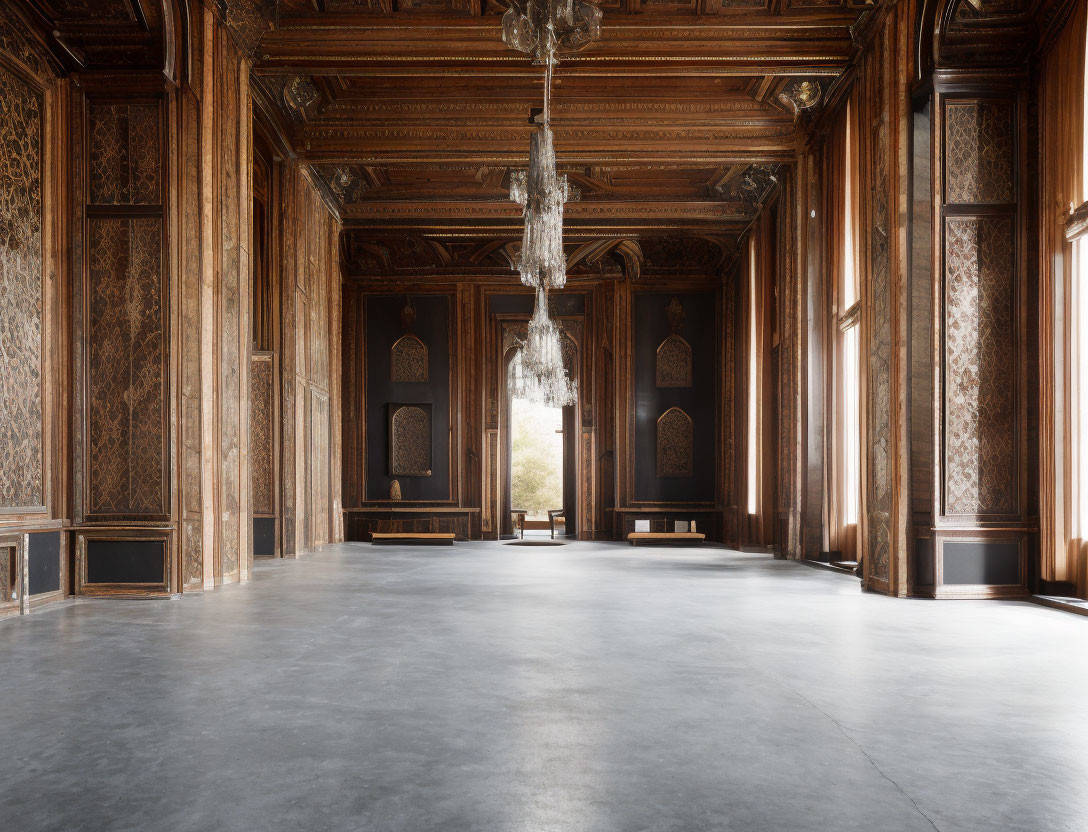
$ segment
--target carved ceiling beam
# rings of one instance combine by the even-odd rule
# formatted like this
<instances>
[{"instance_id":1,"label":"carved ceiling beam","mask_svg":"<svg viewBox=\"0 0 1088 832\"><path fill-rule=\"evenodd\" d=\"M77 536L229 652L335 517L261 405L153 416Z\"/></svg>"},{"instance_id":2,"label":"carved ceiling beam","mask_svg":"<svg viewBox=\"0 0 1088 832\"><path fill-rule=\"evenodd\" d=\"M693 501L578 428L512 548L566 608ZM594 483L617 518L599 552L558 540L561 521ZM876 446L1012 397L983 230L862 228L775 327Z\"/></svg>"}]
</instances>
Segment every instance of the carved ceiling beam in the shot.
<instances>
[{"instance_id":1,"label":"carved ceiling beam","mask_svg":"<svg viewBox=\"0 0 1088 832\"><path fill-rule=\"evenodd\" d=\"M555 131L558 161L563 165L602 166L673 163L695 163L718 166L759 162L789 162L795 157L796 137L792 127L769 130L724 128L624 129L605 127L568 130L558 126ZM313 163L338 163L353 162L365 165L409 165L425 163L508 166L525 166L528 130L436 128L307 128L296 148L304 160Z\"/></svg>"},{"instance_id":2,"label":"carved ceiling beam","mask_svg":"<svg viewBox=\"0 0 1088 832\"><path fill-rule=\"evenodd\" d=\"M731 223L744 223L754 215L753 206L745 202L695 201L656 201L649 202L616 201L570 202L565 207L565 219L575 222L582 220L659 220L675 222L689 221ZM376 201L344 205L342 215L345 223L379 220L388 221L405 219L436 221L450 218L481 220L507 219L514 225L521 219L521 206L512 203L492 202L406 201L394 202Z\"/></svg>"},{"instance_id":3,"label":"carved ceiling beam","mask_svg":"<svg viewBox=\"0 0 1088 832\"><path fill-rule=\"evenodd\" d=\"M611 69L680 72L731 72L762 75L836 73L846 62L852 50L850 27L857 15L852 12L840 12L832 19L807 14L790 17L749 16L703 18L677 23L676 18L610 16L599 42L582 52L561 57L561 73L600 73ZM476 73L530 71L522 57L502 44L498 20L413 17L410 22L396 16L385 18L325 15L312 19L282 21L278 28L264 36L258 50L258 68L303 68L311 72L345 73L418 69L471 69Z\"/></svg>"}]
</instances>

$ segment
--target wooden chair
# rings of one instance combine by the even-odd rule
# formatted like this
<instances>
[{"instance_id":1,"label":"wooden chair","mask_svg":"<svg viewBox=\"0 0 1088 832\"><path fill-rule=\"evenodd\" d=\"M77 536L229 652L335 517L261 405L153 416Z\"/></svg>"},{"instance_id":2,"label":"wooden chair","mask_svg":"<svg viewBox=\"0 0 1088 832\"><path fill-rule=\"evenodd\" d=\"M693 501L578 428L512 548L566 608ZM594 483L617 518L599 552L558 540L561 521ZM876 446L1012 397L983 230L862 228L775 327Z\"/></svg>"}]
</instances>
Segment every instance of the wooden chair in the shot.
<instances>
[{"instance_id":1,"label":"wooden chair","mask_svg":"<svg viewBox=\"0 0 1088 832\"><path fill-rule=\"evenodd\" d=\"M563 509L553 509L548 511L548 515L550 527L550 533L551 539L555 539L555 530L556 520L559 518L563 518L564 532L566 531L565 526L565 514Z\"/></svg>"},{"instance_id":2,"label":"wooden chair","mask_svg":"<svg viewBox=\"0 0 1088 832\"><path fill-rule=\"evenodd\" d=\"M525 522L527 514L527 510L512 509L513 521L514 528L518 531L520 538L524 540L525 530Z\"/></svg>"}]
</instances>

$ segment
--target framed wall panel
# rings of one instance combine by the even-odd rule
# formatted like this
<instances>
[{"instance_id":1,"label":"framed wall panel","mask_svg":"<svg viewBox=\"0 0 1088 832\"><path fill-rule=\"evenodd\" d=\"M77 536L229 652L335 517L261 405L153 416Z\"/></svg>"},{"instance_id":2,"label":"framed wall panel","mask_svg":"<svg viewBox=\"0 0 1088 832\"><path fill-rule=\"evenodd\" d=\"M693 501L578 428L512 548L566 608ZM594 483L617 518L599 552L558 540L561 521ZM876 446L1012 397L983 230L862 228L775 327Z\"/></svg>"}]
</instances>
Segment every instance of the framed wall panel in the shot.
<instances>
[{"instance_id":1,"label":"framed wall panel","mask_svg":"<svg viewBox=\"0 0 1088 832\"><path fill-rule=\"evenodd\" d=\"M163 99L135 94L122 100L92 90L83 98L83 201L82 217L83 265L80 304L82 423L80 471L83 518L89 522L164 521L170 519L169 404L169 338L163 196L165 183Z\"/></svg>"},{"instance_id":2,"label":"framed wall panel","mask_svg":"<svg viewBox=\"0 0 1088 832\"><path fill-rule=\"evenodd\" d=\"M96 530L76 532L76 594L87 596L161 596L170 594L172 583L172 533L168 531L130 531Z\"/></svg>"},{"instance_id":3,"label":"framed wall panel","mask_svg":"<svg viewBox=\"0 0 1088 832\"><path fill-rule=\"evenodd\" d=\"M365 391L365 502L389 501L391 479L399 478L404 500L454 504L458 498L458 468L454 441L457 407L456 318L454 312L454 294L412 291L411 296L416 315L411 331L427 349L428 367L427 382L393 380L392 349L405 335L401 321L405 293L373 294L362 296L364 335L362 357ZM430 423L430 464L414 470L430 470L431 474L394 474L391 456L393 419L392 407L398 404L411 404L426 409Z\"/></svg>"},{"instance_id":4,"label":"framed wall panel","mask_svg":"<svg viewBox=\"0 0 1088 832\"><path fill-rule=\"evenodd\" d=\"M45 512L46 504L44 389L46 384L44 358L45 303L44 268L44 142L45 100L43 92L32 80L0 60L0 98L4 103L4 113L0 123L0 425L6 426L5 441L0 444L0 516Z\"/></svg>"},{"instance_id":5,"label":"framed wall panel","mask_svg":"<svg viewBox=\"0 0 1088 832\"><path fill-rule=\"evenodd\" d=\"M632 428L626 475L630 478L631 505L650 504L714 504L719 498L721 356L720 339L720 293L714 290L633 291L630 327L631 393L628 415ZM672 337L680 337L691 350L691 385L661 384L660 347ZM686 416L692 454L682 460L670 451L663 459L659 418L669 413L664 437L670 449L669 438L676 437L674 414L682 412ZM662 459L683 464L661 466ZM678 374L670 371L666 380L675 381ZM679 316L675 313L678 305L684 312Z\"/></svg>"},{"instance_id":6,"label":"framed wall panel","mask_svg":"<svg viewBox=\"0 0 1088 832\"><path fill-rule=\"evenodd\" d=\"M0 618L27 612L29 595L27 561L28 535L19 533L0 534Z\"/></svg>"}]
</instances>

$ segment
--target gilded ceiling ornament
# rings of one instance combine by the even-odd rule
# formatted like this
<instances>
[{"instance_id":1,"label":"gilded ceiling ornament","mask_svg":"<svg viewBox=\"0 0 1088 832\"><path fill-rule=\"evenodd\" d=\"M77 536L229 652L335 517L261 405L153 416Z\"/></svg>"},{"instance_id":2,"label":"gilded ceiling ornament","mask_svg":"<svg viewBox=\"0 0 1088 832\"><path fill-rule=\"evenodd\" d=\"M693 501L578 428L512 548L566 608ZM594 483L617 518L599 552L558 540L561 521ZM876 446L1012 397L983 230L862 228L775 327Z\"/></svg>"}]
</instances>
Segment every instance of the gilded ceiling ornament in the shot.
<instances>
[{"instance_id":1,"label":"gilded ceiling ornament","mask_svg":"<svg viewBox=\"0 0 1088 832\"><path fill-rule=\"evenodd\" d=\"M719 184L715 189L725 200L736 202L743 202L753 209L762 203L766 196L777 182L777 166L751 165L741 175L728 182Z\"/></svg>"},{"instance_id":2,"label":"gilded ceiling ornament","mask_svg":"<svg viewBox=\"0 0 1088 832\"><path fill-rule=\"evenodd\" d=\"M796 115L805 110L811 109L821 102L823 92L819 80L809 79L794 79L787 83L778 96L779 101Z\"/></svg>"},{"instance_id":3,"label":"gilded ceiling ornament","mask_svg":"<svg viewBox=\"0 0 1088 832\"><path fill-rule=\"evenodd\" d=\"M310 79L303 76L293 76L285 86L283 96L286 104L289 108L299 114L303 114L307 108L313 105L318 100L319 94L317 88Z\"/></svg>"}]
</instances>

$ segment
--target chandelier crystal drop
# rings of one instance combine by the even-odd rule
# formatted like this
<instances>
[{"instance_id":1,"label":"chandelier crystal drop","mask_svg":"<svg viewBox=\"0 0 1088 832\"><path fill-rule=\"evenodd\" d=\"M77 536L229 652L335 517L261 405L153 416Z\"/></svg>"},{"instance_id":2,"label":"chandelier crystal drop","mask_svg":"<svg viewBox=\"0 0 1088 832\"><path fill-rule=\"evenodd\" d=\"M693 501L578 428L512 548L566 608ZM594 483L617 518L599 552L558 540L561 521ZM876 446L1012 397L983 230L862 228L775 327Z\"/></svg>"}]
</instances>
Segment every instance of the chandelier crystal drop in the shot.
<instances>
[{"instance_id":1,"label":"chandelier crystal drop","mask_svg":"<svg viewBox=\"0 0 1088 832\"><path fill-rule=\"evenodd\" d=\"M563 336L555 322L548 314L547 289L538 286L533 314L529 322L526 339L522 342L510 365L510 389L512 398L524 399L550 407L563 407L575 404L577 397L577 385L569 376L563 362L562 340Z\"/></svg>"},{"instance_id":2,"label":"chandelier crystal drop","mask_svg":"<svg viewBox=\"0 0 1088 832\"><path fill-rule=\"evenodd\" d=\"M503 40L507 46L531 55L536 63L544 63L555 59L556 52L560 49L575 49L596 39L600 33L601 10L595 5L585 0L512 0L502 19Z\"/></svg>"},{"instance_id":3,"label":"chandelier crystal drop","mask_svg":"<svg viewBox=\"0 0 1088 832\"><path fill-rule=\"evenodd\" d=\"M522 245L517 265L523 285L542 286L552 289L562 288L566 282L566 257L563 245L563 206L569 195L567 176L557 174L552 134L547 123L537 126L531 138L529 170L514 171L510 178L510 199L523 205L523 230Z\"/></svg>"},{"instance_id":4,"label":"chandelier crystal drop","mask_svg":"<svg viewBox=\"0 0 1088 832\"><path fill-rule=\"evenodd\" d=\"M574 405L578 387L569 377L563 362L561 334L548 313L548 291L566 285L566 257L563 244L563 206L571 195L566 175L558 174L552 133L550 127L552 78L559 48L574 49L598 37L601 13L597 6L584 0L513 0L503 17L503 40L508 46L531 55L535 62L545 64L543 111L531 120L534 126L531 137L528 169L510 173L510 198L523 206L523 240L516 265L523 284L536 288L536 302L526 336L511 364L510 390L513 396L552 407Z\"/></svg>"}]
</instances>

